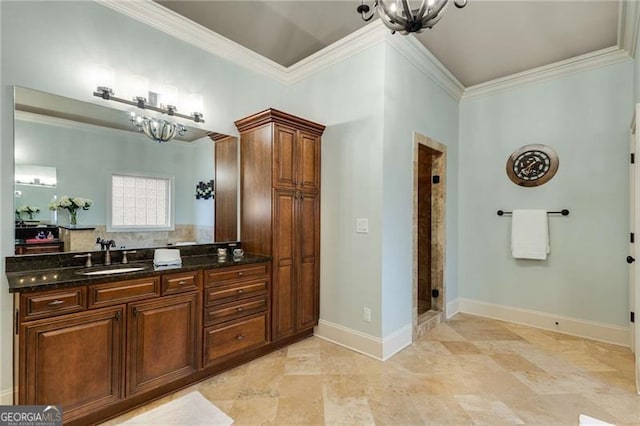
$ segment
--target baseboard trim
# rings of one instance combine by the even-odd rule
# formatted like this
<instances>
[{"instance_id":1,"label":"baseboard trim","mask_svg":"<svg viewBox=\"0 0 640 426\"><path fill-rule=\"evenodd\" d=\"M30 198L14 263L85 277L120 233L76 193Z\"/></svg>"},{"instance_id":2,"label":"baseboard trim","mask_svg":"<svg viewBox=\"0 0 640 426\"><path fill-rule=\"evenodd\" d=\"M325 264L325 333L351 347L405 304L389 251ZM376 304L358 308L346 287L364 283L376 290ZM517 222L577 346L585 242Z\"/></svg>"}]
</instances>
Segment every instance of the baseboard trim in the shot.
<instances>
[{"instance_id":1,"label":"baseboard trim","mask_svg":"<svg viewBox=\"0 0 640 426\"><path fill-rule=\"evenodd\" d=\"M457 298L446 304L446 313L445 311L446 316L445 319L449 319L455 315L459 312L459 299Z\"/></svg>"},{"instance_id":2,"label":"baseboard trim","mask_svg":"<svg viewBox=\"0 0 640 426\"><path fill-rule=\"evenodd\" d=\"M580 319L544 312L506 306L468 299L459 298L452 302L458 304L458 312L476 315L530 326L538 328L623 346L629 347L629 328L605 323Z\"/></svg>"},{"instance_id":3,"label":"baseboard trim","mask_svg":"<svg viewBox=\"0 0 640 426\"><path fill-rule=\"evenodd\" d=\"M412 325L408 324L392 333L383 339L321 319L318 325L314 330L314 335L324 340L328 341L373 358L383 361L389 358L407 346L411 344L412 338Z\"/></svg>"},{"instance_id":4,"label":"baseboard trim","mask_svg":"<svg viewBox=\"0 0 640 426\"><path fill-rule=\"evenodd\" d=\"M10 388L9 389L1 390L0 393L0 405L13 405L13 390L14 389Z\"/></svg>"},{"instance_id":5,"label":"baseboard trim","mask_svg":"<svg viewBox=\"0 0 640 426\"><path fill-rule=\"evenodd\" d=\"M382 339L382 360L386 360L388 359L412 343L412 324L408 324Z\"/></svg>"}]
</instances>

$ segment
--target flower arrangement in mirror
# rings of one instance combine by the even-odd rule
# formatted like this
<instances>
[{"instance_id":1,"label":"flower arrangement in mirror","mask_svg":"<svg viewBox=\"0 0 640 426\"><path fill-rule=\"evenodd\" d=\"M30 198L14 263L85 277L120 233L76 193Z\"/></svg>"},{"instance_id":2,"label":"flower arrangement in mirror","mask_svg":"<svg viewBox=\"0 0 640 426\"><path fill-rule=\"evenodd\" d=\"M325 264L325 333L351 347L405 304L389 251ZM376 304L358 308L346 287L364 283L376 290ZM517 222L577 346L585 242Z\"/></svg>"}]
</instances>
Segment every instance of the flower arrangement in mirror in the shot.
<instances>
[{"instance_id":1,"label":"flower arrangement in mirror","mask_svg":"<svg viewBox=\"0 0 640 426\"><path fill-rule=\"evenodd\" d=\"M94 202L90 199L79 197L74 197L72 198L65 195L58 200L52 200L49 205L49 210L54 211L60 209L64 209L68 211L69 215L69 223L72 227L77 225L77 213L79 209L85 210L89 210L93 203Z\"/></svg>"},{"instance_id":2,"label":"flower arrangement in mirror","mask_svg":"<svg viewBox=\"0 0 640 426\"><path fill-rule=\"evenodd\" d=\"M29 220L33 220L33 218L34 214L39 213L40 209L37 207L23 205L15 210L17 220L22 220L21 216L23 212L28 215Z\"/></svg>"}]
</instances>

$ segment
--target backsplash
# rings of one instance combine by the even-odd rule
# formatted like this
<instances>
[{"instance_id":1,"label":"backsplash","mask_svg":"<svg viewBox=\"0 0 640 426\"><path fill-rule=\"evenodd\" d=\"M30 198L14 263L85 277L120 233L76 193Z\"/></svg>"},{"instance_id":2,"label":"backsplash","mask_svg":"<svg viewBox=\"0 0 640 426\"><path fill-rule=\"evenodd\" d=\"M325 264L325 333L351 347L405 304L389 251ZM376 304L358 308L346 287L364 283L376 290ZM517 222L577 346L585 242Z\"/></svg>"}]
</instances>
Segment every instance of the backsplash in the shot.
<instances>
[{"instance_id":1,"label":"backsplash","mask_svg":"<svg viewBox=\"0 0 640 426\"><path fill-rule=\"evenodd\" d=\"M38 270L69 267L79 267L83 266L86 260L85 258L74 258L79 252L52 253L48 254L13 256L8 256L5 260L5 270L7 273L34 270ZM218 248L227 248L230 254L234 248L242 248L242 243L238 241L217 243L189 245L184 246L166 245L157 246L152 248L135 248L128 249L127 259L131 262L146 260L152 260L156 248L179 248L182 256L217 255ZM95 265L99 265L104 263L104 253L100 250L85 250L84 253L92 253L92 259ZM120 249L111 250L113 263L120 263L122 255ZM133 254L130 250L136 251Z\"/></svg>"},{"instance_id":2,"label":"backsplash","mask_svg":"<svg viewBox=\"0 0 640 426\"><path fill-rule=\"evenodd\" d=\"M92 229L72 229L60 228L60 238L64 243L64 251L91 251L96 249L96 239L99 237L108 240L113 239L116 243L116 248L149 248L181 243L208 243L212 241L214 233L213 226L180 225L176 225L174 231L117 232L107 232L105 225L99 225Z\"/></svg>"}]
</instances>

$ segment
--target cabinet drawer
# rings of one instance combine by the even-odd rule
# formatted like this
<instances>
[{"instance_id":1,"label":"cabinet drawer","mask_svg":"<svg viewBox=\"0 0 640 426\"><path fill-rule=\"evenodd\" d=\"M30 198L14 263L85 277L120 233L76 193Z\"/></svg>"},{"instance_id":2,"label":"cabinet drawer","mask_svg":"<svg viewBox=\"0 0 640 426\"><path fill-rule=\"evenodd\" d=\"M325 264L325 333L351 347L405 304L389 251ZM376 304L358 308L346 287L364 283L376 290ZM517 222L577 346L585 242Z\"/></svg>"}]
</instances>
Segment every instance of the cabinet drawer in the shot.
<instances>
[{"instance_id":1,"label":"cabinet drawer","mask_svg":"<svg viewBox=\"0 0 640 426\"><path fill-rule=\"evenodd\" d=\"M224 357L231 354L259 346L267 342L267 316L264 314L259 316L251 318L229 325L222 327L210 327L205 330L205 338L204 361L205 365L211 364Z\"/></svg>"},{"instance_id":2,"label":"cabinet drawer","mask_svg":"<svg viewBox=\"0 0 640 426\"><path fill-rule=\"evenodd\" d=\"M268 280L264 279L265 280L256 280L229 284L225 286L215 287L206 289L205 294L205 305L209 306L232 302L238 300L268 294Z\"/></svg>"},{"instance_id":3,"label":"cabinet drawer","mask_svg":"<svg viewBox=\"0 0 640 426\"><path fill-rule=\"evenodd\" d=\"M63 243L45 244L47 243L38 245L40 244L27 245L23 246L23 250L21 254L38 254L47 253L60 252L64 251L63 248Z\"/></svg>"},{"instance_id":4,"label":"cabinet drawer","mask_svg":"<svg viewBox=\"0 0 640 426\"><path fill-rule=\"evenodd\" d=\"M88 304L90 308L105 306L133 301L160 296L160 276L146 278L102 284L93 285L89 287Z\"/></svg>"},{"instance_id":5,"label":"cabinet drawer","mask_svg":"<svg viewBox=\"0 0 640 426\"><path fill-rule=\"evenodd\" d=\"M24 293L20 295L20 309L21 321L27 321L40 318L44 318L62 314L81 311L86 309L86 289L83 287L60 289L34 293Z\"/></svg>"},{"instance_id":6,"label":"cabinet drawer","mask_svg":"<svg viewBox=\"0 0 640 426\"><path fill-rule=\"evenodd\" d=\"M204 321L206 326L220 323L261 312L266 311L268 306L268 300L266 296L255 299L245 300L240 302L213 307L205 309Z\"/></svg>"},{"instance_id":7,"label":"cabinet drawer","mask_svg":"<svg viewBox=\"0 0 640 426\"><path fill-rule=\"evenodd\" d=\"M188 273L167 275L162 277L162 295L167 295L186 292L199 290L201 286L200 283L201 281L199 272L190 272Z\"/></svg>"},{"instance_id":8,"label":"cabinet drawer","mask_svg":"<svg viewBox=\"0 0 640 426\"><path fill-rule=\"evenodd\" d=\"M224 283L225 281L250 278L257 278L260 276L264 276L268 274L268 263L261 263L259 264L243 265L235 267L223 268L205 271L206 277L206 285L215 285L218 283Z\"/></svg>"}]
</instances>

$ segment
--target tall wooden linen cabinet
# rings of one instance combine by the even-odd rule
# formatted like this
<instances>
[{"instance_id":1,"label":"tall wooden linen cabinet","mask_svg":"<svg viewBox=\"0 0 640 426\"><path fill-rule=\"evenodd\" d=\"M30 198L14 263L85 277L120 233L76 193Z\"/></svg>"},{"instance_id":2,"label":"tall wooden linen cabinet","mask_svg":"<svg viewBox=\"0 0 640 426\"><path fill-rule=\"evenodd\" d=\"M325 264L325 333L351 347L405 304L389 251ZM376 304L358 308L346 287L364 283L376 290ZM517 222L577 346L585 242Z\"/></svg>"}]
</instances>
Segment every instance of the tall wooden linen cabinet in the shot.
<instances>
[{"instance_id":1,"label":"tall wooden linen cabinet","mask_svg":"<svg viewBox=\"0 0 640 426\"><path fill-rule=\"evenodd\" d=\"M320 179L321 137L325 126L273 109L269 109L235 122L240 134L241 238L244 250L272 256L272 316L271 339L275 341L310 329L317 324L319 315L320 215Z\"/></svg>"}]
</instances>

